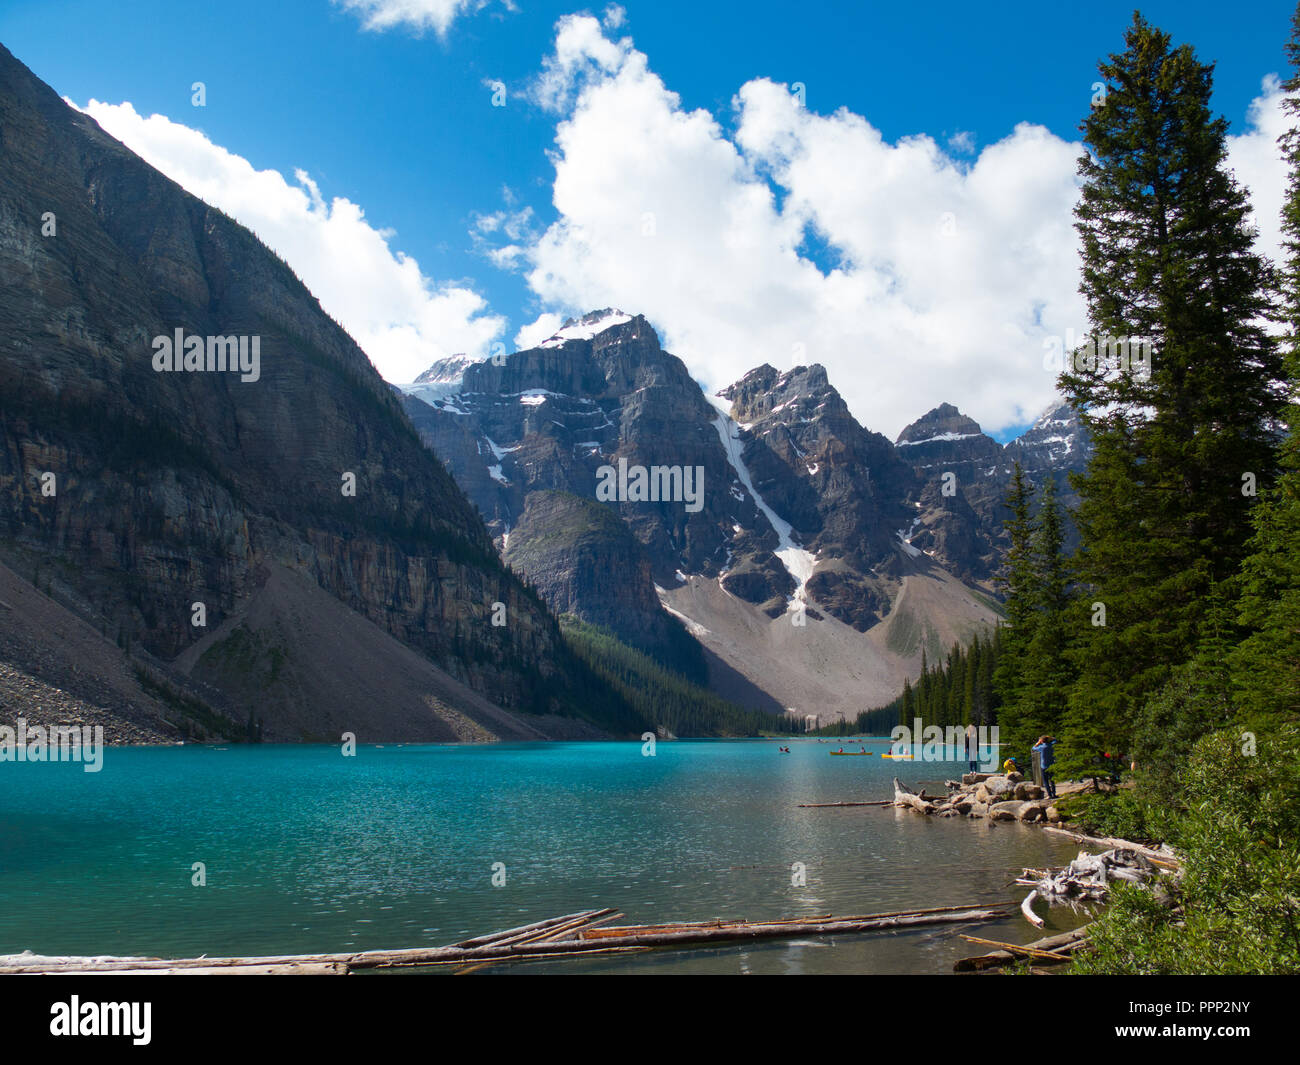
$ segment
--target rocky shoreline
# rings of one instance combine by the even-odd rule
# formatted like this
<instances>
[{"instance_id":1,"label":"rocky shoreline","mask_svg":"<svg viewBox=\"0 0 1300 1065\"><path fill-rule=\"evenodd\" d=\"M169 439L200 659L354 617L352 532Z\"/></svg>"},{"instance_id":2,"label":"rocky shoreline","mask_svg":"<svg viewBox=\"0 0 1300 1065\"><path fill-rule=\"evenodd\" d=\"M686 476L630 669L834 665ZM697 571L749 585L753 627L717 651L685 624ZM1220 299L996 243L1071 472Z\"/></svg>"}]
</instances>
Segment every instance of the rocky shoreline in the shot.
<instances>
[{"instance_id":1,"label":"rocky shoreline","mask_svg":"<svg viewBox=\"0 0 1300 1065\"><path fill-rule=\"evenodd\" d=\"M1065 820L1056 803L1062 794L1083 790L1086 785L1060 785L1057 797L1048 796L1044 788L1024 779L1020 773L990 774L976 772L964 774L960 782L947 780L948 795L941 798L914 791L894 777L895 805L909 807L927 815L982 817L995 821L1045 822L1057 825Z\"/></svg>"}]
</instances>

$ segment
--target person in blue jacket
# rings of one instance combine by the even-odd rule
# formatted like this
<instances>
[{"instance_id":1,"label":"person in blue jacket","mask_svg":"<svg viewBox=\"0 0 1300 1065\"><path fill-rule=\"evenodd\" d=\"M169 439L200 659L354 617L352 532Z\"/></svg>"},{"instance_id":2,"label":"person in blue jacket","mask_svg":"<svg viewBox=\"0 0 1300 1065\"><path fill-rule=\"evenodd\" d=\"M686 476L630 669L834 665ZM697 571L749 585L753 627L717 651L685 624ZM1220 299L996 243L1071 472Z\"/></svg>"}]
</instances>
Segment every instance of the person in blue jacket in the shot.
<instances>
[{"instance_id":1,"label":"person in blue jacket","mask_svg":"<svg viewBox=\"0 0 1300 1065\"><path fill-rule=\"evenodd\" d=\"M1041 736L1032 750L1039 755L1043 782L1050 798L1057 798L1057 792L1049 770L1054 763L1054 747L1056 740L1048 734Z\"/></svg>"}]
</instances>

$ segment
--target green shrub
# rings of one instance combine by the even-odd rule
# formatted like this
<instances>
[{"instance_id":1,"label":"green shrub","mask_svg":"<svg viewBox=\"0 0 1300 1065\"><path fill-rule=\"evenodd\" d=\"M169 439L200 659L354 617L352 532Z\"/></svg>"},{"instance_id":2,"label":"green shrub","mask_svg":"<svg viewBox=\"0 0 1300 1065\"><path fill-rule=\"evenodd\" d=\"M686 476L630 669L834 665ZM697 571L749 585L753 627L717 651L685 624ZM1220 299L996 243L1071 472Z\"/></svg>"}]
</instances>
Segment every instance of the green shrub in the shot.
<instances>
[{"instance_id":1,"label":"green shrub","mask_svg":"<svg viewBox=\"0 0 1300 1065\"><path fill-rule=\"evenodd\" d=\"M1127 974L1197 974L1300 973L1300 731L1292 726L1251 737L1233 729L1220 730L1199 741L1178 781L1184 790L1184 809L1171 814L1170 837L1185 862L1183 875L1174 892L1181 910L1166 908L1150 892L1117 886L1105 913L1091 926L1091 950L1075 960L1073 972Z\"/></svg>"},{"instance_id":2,"label":"green shrub","mask_svg":"<svg viewBox=\"0 0 1300 1065\"><path fill-rule=\"evenodd\" d=\"M1149 800L1144 794L1126 786L1113 792L1080 796L1076 806L1067 809L1082 830L1093 835L1112 836L1140 843L1158 844L1170 840L1174 830L1169 807Z\"/></svg>"}]
</instances>

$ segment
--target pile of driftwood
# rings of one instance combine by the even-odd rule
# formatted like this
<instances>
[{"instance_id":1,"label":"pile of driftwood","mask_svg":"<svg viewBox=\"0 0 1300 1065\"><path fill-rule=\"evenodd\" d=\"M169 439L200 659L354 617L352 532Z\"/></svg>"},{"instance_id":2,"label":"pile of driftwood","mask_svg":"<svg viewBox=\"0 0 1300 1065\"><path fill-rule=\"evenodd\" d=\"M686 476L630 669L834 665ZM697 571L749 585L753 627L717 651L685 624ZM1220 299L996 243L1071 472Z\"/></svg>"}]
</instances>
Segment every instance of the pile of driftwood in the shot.
<instances>
[{"instance_id":1,"label":"pile of driftwood","mask_svg":"<svg viewBox=\"0 0 1300 1065\"><path fill-rule=\"evenodd\" d=\"M967 773L960 782L947 780L948 795L942 797L925 795L924 789L917 793L894 777L895 805L910 807L922 813L948 817L955 816L986 817L992 820L1059 823L1062 819L1053 799L1047 796L1044 788L1024 779L1018 772L1005 774Z\"/></svg>"},{"instance_id":2,"label":"pile of driftwood","mask_svg":"<svg viewBox=\"0 0 1300 1065\"><path fill-rule=\"evenodd\" d=\"M1032 903L1041 897L1051 904L1104 901L1114 881L1138 884L1164 895L1159 879L1162 873L1179 871L1178 863L1160 852L1129 843L1095 855L1082 851L1066 868L1058 870L1025 869L1015 883L1033 887L1021 905L1022 914L1036 927L1042 928L1045 922L1033 912ZM959 960L954 966L956 972L979 971L1007 966L1017 962L1028 961L1032 970L1069 961L1074 953L1088 946L1088 930L1086 926L1019 946L963 934L962 939L999 948L985 954Z\"/></svg>"},{"instance_id":3,"label":"pile of driftwood","mask_svg":"<svg viewBox=\"0 0 1300 1065\"><path fill-rule=\"evenodd\" d=\"M1022 903L1021 908L1027 919L1038 928L1045 924L1033 911L1032 904L1039 897L1052 904L1104 901L1109 893L1110 884L1116 880L1147 886L1158 877L1157 862L1132 847L1120 847L1096 855L1081 851L1068 866L1055 872L1025 869L1016 883L1033 887Z\"/></svg>"},{"instance_id":4,"label":"pile of driftwood","mask_svg":"<svg viewBox=\"0 0 1300 1065\"><path fill-rule=\"evenodd\" d=\"M731 919L652 925L610 926L607 922L623 915L611 909L586 910L469 939L448 946L327 954L235 958L45 957L27 953L0 957L0 973L303 973L344 974L357 969L405 968L442 965L462 966L498 962L631 953L655 948L698 947L732 942L885 931L954 923L967 923L1004 919L1014 912L1002 907L975 904L854 916L823 915L759 921Z\"/></svg>"}]
</instances>

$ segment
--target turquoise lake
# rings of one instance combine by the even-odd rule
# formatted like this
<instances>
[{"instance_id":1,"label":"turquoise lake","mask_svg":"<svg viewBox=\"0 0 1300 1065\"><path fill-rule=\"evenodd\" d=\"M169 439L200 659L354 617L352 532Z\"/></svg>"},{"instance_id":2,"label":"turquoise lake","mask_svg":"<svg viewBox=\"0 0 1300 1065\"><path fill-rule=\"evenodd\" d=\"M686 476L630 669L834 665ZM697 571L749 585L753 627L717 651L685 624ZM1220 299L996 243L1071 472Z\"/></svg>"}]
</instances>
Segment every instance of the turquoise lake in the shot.
<instances>
[{"instance_id":1,"label":"turquoise lake","mask_svg":"<svg viewBox=\"0 0 1300 1065\"><path fill-rule=\"evenodd\" d=\"M1065 863L1077 846L1030 826L958 818L932 819L890 808L798 809L798 803L890 798L892 776L933 787L964 769L964 763L898 765L880 757L830 757L834 744L795 740L786 756L774 740L660 742L652 758L636 743L361 746L353 758L326 746L108 748L101 772L88 774L76 763L0 763L0 953L192 955L303 953L439 944L576 910L608 906L623 910L628 923L866 913L970 903L1018 903L1024 892L1010 883L1022 867ZM1040 906L1047 932L1036 932L1020 917L964 929L955 927L596 959L489 966L483 972L939 973L976 949L956 932L1021 942L1080 923L1081 916ZM206 886L191 885L195 862L206 866ZM493 886L494 863L504 863L505 886ZM804 864L806 884L793 884L795 862ZM878 739L865 744L874 753L888 748Z\"/></svg>"}]
</instances>

